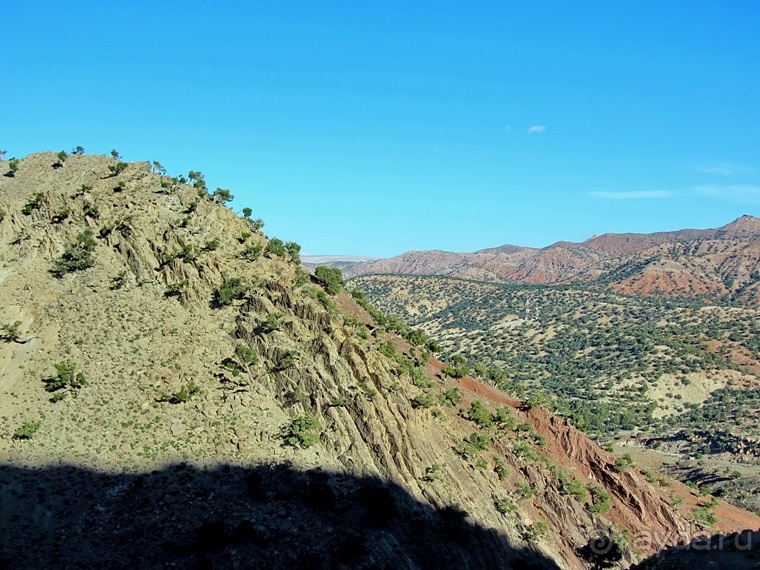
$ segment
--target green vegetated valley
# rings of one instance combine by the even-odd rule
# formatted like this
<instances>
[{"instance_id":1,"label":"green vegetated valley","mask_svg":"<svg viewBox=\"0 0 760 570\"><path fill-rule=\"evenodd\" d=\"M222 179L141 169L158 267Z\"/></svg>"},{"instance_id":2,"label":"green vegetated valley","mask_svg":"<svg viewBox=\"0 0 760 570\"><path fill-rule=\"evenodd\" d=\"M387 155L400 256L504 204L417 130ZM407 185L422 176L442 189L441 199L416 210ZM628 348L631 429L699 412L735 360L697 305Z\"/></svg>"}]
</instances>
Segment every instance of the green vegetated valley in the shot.
<instances>
[{"instance_id":1,"label":"green vegetated valley","mask_svg":"<svg viewBox=\"0 0 760 570\"><path fill-rule=\"evenodd\" d=\"M521 313L529 295L531 318L522 325L505 307L501 318L462 295L450 322L434 320L436 292L445 281L430 280L428 302L417 293L400 302L401 282L384 293L368 279L346 290L340 272L323 266L311 273L300 267L300 245L266 235L252 205L236 213L228 207L234 191L208 188L200 171L171 177L158 162L126 163L118 156L87 155L79 147L70 154L46 152L0 162L0 537L0 568L135 567L266 568L585 568L606 563L625 566L699 531L733 531L760 526L759 518L602 448L558 416L465 375L468 364L461 358L444 365L433 357L440 341L447 353L464 353L472 362L491 341L473 336L477 317L504 337L503 348L486 363L503 371L490 380L528 397L543 383L546 392L571 351L594 353L567 319L570 343L550 369L536 364L559 334L560 297L541 299L542 289L511 292ZM698 337L675 344L637 308L642 333L609 338L632 349L601 401L620 428L666 411L671 421L692 422L687 385L716 382L733 397L753 378L736 359L754 348L727 332L742 314L714 313L715 351L701 351ZM658 389L647 375L649 345L669 356ZM658 318L686 328L699 310L669 308ZM562 405L582 397L578 382L586 369L577 364L574 382L567 384ZM587 327L606 318L629 319L624 304L588 318ZM409 329L382 312L402 314L427 329ZM612 346L592 356L607 366L617 353ZM575 315L584 300L569 297L566 313ZM656 388L665 400L655 408L646 402ZM625 414L620 406L625 399L643 403ZM586 428L602 433L590 414ZM738 415L733 424L750 431Z\"/></svg>"},{"instance_id":2,"label":"green vegetated valley","mask_svg":"<svg viewBox=\"0 0 760 570\"><path fill-rule=\"evenodd\" d=\"M681 454L685 459L712 455L720 460L714 469L688 469L689 476L703 475L712 484L730 490L733 499L757 509L757 496L730 483L741 473L754 487L760 450L758 440L760 349L760 315L756 309L684 299L621 294L580 285L502 285L442 277L377 275L354 278L350 281L382 309L438 338L448 358L460 356L469 364L468 372L531 402L548 406L601 442L634 436L649 446ZM727 464L740 465L738 473L733 467L726 473Z\"/></svg>"}]
</instances>

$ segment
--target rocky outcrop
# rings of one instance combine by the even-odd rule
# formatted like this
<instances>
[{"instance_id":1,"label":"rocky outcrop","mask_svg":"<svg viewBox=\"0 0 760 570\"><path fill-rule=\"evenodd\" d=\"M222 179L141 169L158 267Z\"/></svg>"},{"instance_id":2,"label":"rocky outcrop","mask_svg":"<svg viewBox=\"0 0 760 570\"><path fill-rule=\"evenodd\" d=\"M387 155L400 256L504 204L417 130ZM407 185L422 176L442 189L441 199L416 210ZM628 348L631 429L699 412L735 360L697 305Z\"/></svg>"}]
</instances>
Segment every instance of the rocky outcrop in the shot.
<instances>
[{"instance_id":1,"label":"rocky outcrop","mask_svg":"<svg viewBox=\"0 0 760 570\"><path fill-rule=\"evenodd\" d=\"M111 566L193 565L237 568L242 556L270 567L290 567L315 560L361 567L440 567L444 559L459 568L508 567L585 568L577 550L594 532L685 525L687 520L660 491L631 474L614 474L610 457L584 436L543 411L510 408L521 428L476 425L465 410L477 398L492 413L508 402L471 378L460 383L439 375L440 365L374 323L345 293L335 299L286 257L265 249L269 240L248 222L212 200L206 191L151 172L147 163L132 164L112 177L113 158L70 156L65 169L53 169L51 152L22 159L15 177L0 180L0 254L3 260L0 323L14 323L30 343L0 343L0 479L3 504L1 561L10 567L90 565L98 551ZM586 485L596 482L614 495L610 515L591 514L587 501L567 491L568 472ZM75 247L89 248L93 262L55 276L50 266ZM50 390L62 364L82 374L81 381ZM61 555L61 535L72 528L84 548ZM447 408L441 397L455 387L463 400ZM85 229L91 230L94 245L83 246ZM41 499L42 510L30 507L35 495ZM24 205L36 201L27 215Z\"/></svg>"}]
</instances>

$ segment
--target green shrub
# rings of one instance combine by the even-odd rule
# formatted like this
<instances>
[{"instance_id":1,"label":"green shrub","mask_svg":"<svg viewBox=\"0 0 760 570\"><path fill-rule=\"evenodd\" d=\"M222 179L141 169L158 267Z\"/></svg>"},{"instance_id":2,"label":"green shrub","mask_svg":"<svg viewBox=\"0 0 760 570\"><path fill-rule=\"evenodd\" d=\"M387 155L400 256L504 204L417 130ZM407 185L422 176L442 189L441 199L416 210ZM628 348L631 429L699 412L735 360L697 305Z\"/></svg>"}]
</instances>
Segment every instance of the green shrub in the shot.
<instances>
[{"instance_id":1,"label":"green shrub","mask_svg":"<svg viewBox=\"0 0 760 570\"><path fill-rule=\"evenodd\" d=\"M91 229L87 229L78 235L75 241L67 246L60 258L55 261L51 270L52 274L60 278L65 274L70 272L84 270L93 266L95 261L92 255L96 245Z\"/></svg>"},{"instance_id":2,"label":"green shrub","mask_svg":"<svg viewBox=\"0 0 760 570\"><path fill-rule=\"evenodd\" d=\"M365 325L363 324L359 324L354 327L354 330L359 337L365 340L368 340L370 335L369 331Z\"/></svg>"},{"instance_id":3,"label":"green shrub","mask_svg":"<svg viewBox=\"0 0 760 570\"><path fill-rule=\"evenodd\" d=\"M710 496L709 501L701 503L701 506L703 506L710 509L717 507L719 503L718 499L714 496Z\"/></svg>"},{"instance_id":4,"label":"green shrub","mask_svg":"<svg viewBox=\"0 0 760 570\"><path fill-rule=\"evenodd\" d=\"M99 211L97 207L89 202L85 202L82 209L83 214L85 217L89 217L95 219L99 218Z\"/></svg>"},{"instance_id":5,"label":"green shrub","mask_svg":"<svg viewBox=\"0 0 760 570\"><path fill-rule=\"evenodd\" d=\"M546 437L542 434L533 431L531 435L535 444L540 447L545 447L547 442L547 441Z\"/></svg>"},{"instance_id":6,"label":"green shrub","mask_svg":"<svg viewBox=\"0 0 760 570\"><path fill-rule=\"evenodd\" d=\"M292 353L288 353L280 358L275 368L276 371L282 371L287 369L291 367L296 363L296 357Z\"/></svg>"},{"instance_id":7,"label":"green shrub","mask_svg":"<svg viewBox=\"0 0 760 570\"><path fill-rule=\"evenodd\" d=\"M591 502L587 507L590 513L603 514L608 512L611 507L611 497L609 493L605 488L594 484L592 484L587 487L591 497Z\"/></svg>"},{"instance_id":8,"label":"green shrub","mask_svg":"<svg viewBox=\"0 0 760 570\"><path fill-rule=\"evenodd\" d=\"M494 471L501 480L506 479L510 474L510 469L506 464L501 458L497 456L492 456L495 464Z\"/></svg>"},{"instance_id":9,"label":"green shrub","mask_svg":"<svg viewBox=\"0 0 760 570\"><path fill-rule=\"evenodd\" d=\"M111 223L112 224L107 224L100 228L99 230L99 234L100 238L105 238L111 234L115 227L115 224Z\"/></svg>"},{"instance_id":10,"label":"green shrub","mask_svg":"<svg viewBox=\"0 0 760 570\"><path fill-rule=\"evenodd\" d=\"M634 461L629 453L626 453L621 456L617 458L615 465L615 470L618 472L623 472L634 465Z\"/></svg>"},{"instance_id":11,"label":"green shrub","mask_svg":"<svg viewBox=\"0 0 760 570\"><path fill-rule=\"evenodd\" d=\"M546 393L538 391L532 394L528 397L527 404L531 407L542 407L549 408L551 404L551 399Z\"/></svg>"},{"instance_id":12,"label":"green shrub","mask_svg":"<svg viewBox=\"0 0 760 570\"><path fill-rule=\"evenodd\" d=\"M339 312L335 302L322 288L308 287L305 290L308 296L318 301L330 314L335 315Z\"/></svg>"},{"instance_id":13,"label":"green shrub","mask_svg":"<svg viewBox=\"0 0 760 570\"><path fill-rule=\"evenodd\" d=\"M18 429L16 429L13 435L13 440L27 440L32 438L34 434L38 431L41 425L41 420L31 422L29 421L24 422Z\"/></svg>"},{"instance_id":14,"label":"green shrub","mask_svg":"<svg viewBox=\"0 0 760 570\"><path fill-rule=\"evenodd\" d=\"M230 201L234 200L234 197L228 189L218 188L213 192L212 196L215 201L222 204L225 204Z\"/></svg>"},{"instance_id":15,"label":"green shrub","mask_svg":"<svg viewBox=\"0 0 760 570\"><path fill-rule=\"evenodd\" d=\"M465 439L457 446L456 451L465 458L468 458L480 452L488 449L491 443L489 438L475 431L469 437Z\"/></svg>"},{"instance_id":16,"label":"green shrub","mask_svg":"<svg viewBox=\"0 0 760 570\"><path fill-rule=\"evenodd\" d=\"M513 443L512 450L517 457L522 460L527 461L535 461L537 458L537 454L533 445L529 442L525 440L521 439Z\"/></svg>"},{"instance_id":17,"label":"green shrub","mask_svg":"<svg viewBox=\"0 0 760 570\"><path fill-rule=\"evenodd\" d=\"M290 257L291 261L297 265L301 265L300 253L301 249L300 245L293 241L289 241L284 244L284 246L287 252Z\"/></svg>"},{"instance_id":18,"label":"green shrub","mask_svg":"<svg viewBox=\"0 0 760 570\"><path fill-rule=\"evenodd\" d=\"M265 253L272 255L276 255L281 257L285 257L288 253L284 243L281 239L277 238L271 238L267 244L265 249Z\"/></svg>"},{"instance_id":19,"label":"green shrub","mask_svg":"<svg viewBox=\"0 0 760 570\"><path fill-rule=\"evenodd\" d=\"M76 373L76 366L70 362L62 362L54 365L56 372L56 376L54 377L43 379L43 381L46 385L45 389L49 392L55 392L70 387L74 389L78 389L86 385L86 380L82 372Z\"/></svg>"},{"instance_id":20,"label":"green shrub","mask_svg":"<svg viewBox=\"0 0 760 570\"><path fill-rule=\"evenodd\" d=\"M240 254L240 257L248 261L254 261L259 258L264 248L261 244L253 244L245 247Z\"/></svg>"},{"instance_id":21,"label":"green shrub","mask_svg":"<svg viewBox=\"0 0 760 570\"><path fill-rule=\"evenodd\" d=\"M647 482L652 483L656 482L657 478L655 474L651 471L647 469L641 469L640 471L647 481Z\"/></svg>"},{"instance_id":22,"label":"green shrub","mask_svg":"<svg viewBox=\"0 0 760 570\"><path fill-rule=\"evenodd\" d=\"M474 400L466 413L466 417L481 427L491 427L493 423L490 412L480 400Z\"/></svg>"},{"instance_id":23,"label":"green shrub","mask_svg":"<svg viewBox=\"0 0 760 570\"><path fill-rule=\"evenodd\" d=\"M286 444L296 447L307 448L319 442L320 436L319 432L320 428L320 422L313 414L306 414L294 419L284 431L283 434Z\"/></svg>"},{"instance_id":24,"label":"green shrub","mask_svg":"<svg viewBox=\"0 0 760 570\"><path fill-rule=\"evenodd\" d=\"M530 542L537 542L544 539L548 536L549 528L548 524L543 521L539 521L532 524L530 528L526 531L525 535L525 539Z\"/></svg>"},{"instance_id":25,"label":"green shrub","mask_svg":"<svg viewBox=\"0 0 760 570\"><path fill-rule=\"evenodd\" d=\"M696 523L703 527L710 527L714 525L718 520L716 515L709 507L705 506L699 506L694 509L693 513L693 517Z\"/></svg>"},{"instance_id":26,"label":"green shrub","mask_svg":"<svg viewBox=\"0 0 760 570\"><path fill-rule=\"evenodd\" d=\"M4 220L6 213L1 207L0 209L0 222L2 222Z\"/></svg>"},{"instance_id":27,"label":"green shrub","mask_svg":"<svg viewBox=\"0 0 760 570\"><path fill-rule=\"evenodd\" d=\"M209 252L214 251L219 248L220 242L220 241L218 237L216 237L211 240L206 241L204 246L203 249L205 252Z\"/></svg>"},{"instance_id":28,"label":"green shrub","mask_svg":"<svg viewBox=\"0 0 760 570\"><path fill-rule=\"evenodd\" d=\"M440 401L443 406L450 408L462 402L462 396L460 391L456 386L442 393L440 397Z\"/></svg>"},{"instance_id":29,"label":"green shrub","mask_svg":"<svg viewBox=\"0 0 760 570\"><path fill-rule=\"evenodd\" d=\"M199 196L207 196L207 188L204 175L198 171L190 171L188 174L188 179L193 183L193 187L199 190Z\"/></svg>"},{"instance_id":30,"label":"green shrub","mask_svg":"<svg viewBox=\"0 0 760 570\"><path fill-rule=\"evenodd\" d=\"M224 281L224 282L214 294L214 304L217 308L229 305L234 300L242 299L250 288L243 278L239 277L234 277Z\"/></svg>"},{"instance_id":31,"label":"green shrub","mask_svg":"<svg viewBox=\"0 0 760 570\"><path fill-rule=\"evenodd\" d=\"M468 375L470 373L470 369L464 357L460 355L456 354L452 357L452 365L444 365L442 368L442 372L447 375L456 378L461 378Z\"/></svg>"},{"instance_id":32,"label":"green shrub","mask_svg":"<svg viewBox=\"0 0 760 570\"><path fill-rule=\"evenodd\" d=\"M425 477L424 475L423 479L428 482L433 482L438 480L442 478L444 473L443 470L443 466L438 464L434 464L426 468Z\"/></svg>"},{"instance_id":33,"label":"green shrub","mask_svg":"<svg viewBox=\"0 0 760 570\"><path fill-rule=\"evenodd\" d=\"M518 510L518 506L511 497L506 497L495 502L495 506L498 512L504 515L511 515L515 514Z\"/></svg>"},{"instance_id":34,"label":"green shrub","mask_svg":"<svg viewBox=\"0 0 760 570\"><path fill-rule=\"evenodd\" d=\"M170 395L168 394L162 394L158 401L164 401L173 404L179 404L187 402L191 397L199 393L201 388L193 383L186 385L184 385L176 392Z\"/></svg>"},{"instance_id":35,"label":"green shrub","mask_svg":"<svg viewBox=\"0 0 760 570\"><path fill-rule=\"evenodd\" d=\"M302 268L298 267L296 270L295 275L293 281L293 286L297 288L302 286L310 282L309 275Z\"/></svg>"},{"instance_id":36,"label":"green shrub","mask_svg":"<svg viewBox=\"0 0 760 570\"><path fill-rule=\"evenodd\" d=\"M127 284L127 270L121 270L116 277L111 278L111 285L110 290L114 291L123 287Z\"/></svg>"},{"instance_id":37,"label":"green shrub","mask_svg":"<svg viewBox=\"0 0 760 570\"><path fill-rule=\"evenodd\" d=\"M387 341L382 343L378 347L378 351L385 356L389 358L393 358L395 359L398 354L396 350L395 345L391 341Z\"/></svg>"},{"instance_id":38,"label":"green shrub","mask_svg":"<svg viewBox=\"0 0 760 570\"><path fill-rule=\"evenodd\" d=\"M343 289L345 285L340 269L336 267L318 266L315 270L315 275L324 285L325 289L329 294L334 295Z\"/></svg>"},{"instance_id":39,"label":"green shrub","mask_svg":"<svg viewBox=\"0 0 760 570\"><path fill-rule=\"evenodd\" d=\"M58 210L51 218L51 223L60 223L67 219L71 213L71 209L67 207L63 207Z\"/></svg>"},{"instance_id":40,"label":"green shrub","mask_svg":"<svg viewBox=\"0 0 760 570\"><path fill-rule=\"evenodd\" d=\"M497 410L494 418L501 428L509 431L513 431L516 427L517 423L516 419L511 410L508 406L500 406Z\"/></svg>"},{"instance_id":41,"label":"green shrub","mask_svg":"<svg viewBox=\"0 0 760 570\"><path fill-rule=\"evenodd\" d=\"M235 354L246 364L255 366L258 362L258 358L251 348L246 345L238 345L235 350Z\"/></svg>"},{"instance_id":42,"label":"green shrub","mask_svg":"<svg viewBox=\"0 0 760 570\"><path fill-rule=\"evenodd\" d=\"M433 383L431 379L426 375L424 368L415 366L409 371L410 377L414 385L422 389L428 389L432 387Z\"/></svg>"},{"instance_id":43,"label":"green shrub","mask_svg":"<svg viewBox=\"0 0 760 570\"><path fill-rule=\"evenodd\" d=\"M18 330L22 322L18 320L11 324L3 324L0 328L0 340L7 342L13 342L17 339L18 335Z\"/></svg>"},{"instance_id":44,"label":"green shrub","mask_svg":"<svg viewBox=\"0 0 760 570\"><path fill-rule=\"evenodd\" d=\"M17 172L18 168L19 161L16 159L11 158L8 162L8 166L9 170L7 174L4 176L10 177L14 177L16 172Z\"/></svg>"},{"instance_id":45,"label":"green shrub","mask_svg":"<svg viewBox=\"0 0 760 570\"><path fill-rule=\"evenodd\" d=\"M588 491L582 481L576 478L572 478L563 483L563 491L581 503L585 503L589 495Z\"/></svg>"},{"instance_id":46,"label":"green shrub","mask_svg":"<svg viewBox=\"0 0 760 570\"><path fill-rule=\"evenodd\" d=\"M164 297L171 297L180 296L189 283L186 279L181 282L167 285L167 286L164 292Z\"/></svg>"},{"instance_id":47,"label":"green shrub","mask_svg":"<svg viewBox=\"0 0 760 570\"><path fill-rule=\"evenodd\" d=\"M119 161L114 165L108 165L108 169L111 173L112 176L118 176L128 167L128 163Z\"/></svg>"},{"instance_id":48,"label":"green shrub","mask_svg":"<svg viewBox=\"0 0 760 570\"><path fill-rule=\"evenodd\" d=\"M528 483L519 481L516 484L516 493L520 500L525 500L532 499L536 494L536 489Z\"/></svg>"},{"instance_id":49,"label":"green shrub","mask_svg":"<svg viewBox=\"0 0 760 570\"><path fill-rule=\"evenodd\" d=\"M257 325L257 331L261 333L268 333L273 332L280 329L283 315L281 312L276 312L267 315L265 319Z\"/></svg>"},{"instance_id":50,"label":"green shrub","mask_svg":"<svg viewBox=\"0 0 760 570\"><path fill-rule=\"evenodd\" d=\"M436 400L432 395L425 393L412 397L411 401L412 405L415 409L420 408L426 409L432 407L436 404Z\"/></svg>"},{"instance_id":51,"label":"green shrub","mask_svg":"<svg viewBox=\"0 0 760 570\"><path fill-rule=\"evenodd\" d=\"M182 246L181 250L177 253L175 257L181 259L185 261L191 262L196 260L198 256L198 252L195 246L188 244Z\"/></svg>"},{"instance_id":52,"label":"green shrub","mask_svg":"<svg viewBox=\"0 0 760 570\"><path fill-rule=\"evenodd\" d=\"M44 196L42 192L37 192L31 197L21 209L21 213L25 215L31 215L32 211L37 210L40 208L43 197Z\"/></svg>"},{"instance_id":53,"label":"green shrub","mask_svg":"<svg viewBox=\"0 0 760 570\"><path fill-rule=\"evenodd\" d=\"M409 328L405 333L404 338L409 341L412 345L420 347L425 347L429 340L427 335L424 330L418 328L416 329Z\"/></svg>"}]
</instances>

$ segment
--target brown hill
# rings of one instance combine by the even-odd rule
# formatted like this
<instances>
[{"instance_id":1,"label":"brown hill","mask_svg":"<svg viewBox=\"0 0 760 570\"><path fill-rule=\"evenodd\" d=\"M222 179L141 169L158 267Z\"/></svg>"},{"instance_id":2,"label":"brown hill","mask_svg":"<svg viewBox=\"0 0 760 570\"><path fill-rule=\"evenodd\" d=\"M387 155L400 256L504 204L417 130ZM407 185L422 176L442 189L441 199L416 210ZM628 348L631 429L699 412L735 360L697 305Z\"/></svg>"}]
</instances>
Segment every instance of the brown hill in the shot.
<instances>
[{"instance_id":1,"label":"brown hill","mask_svg":"<svg viewBox=\"0 0 760 570\"><path fill-rule=\"evenodd\" d=\"M529 409L469 377L458 381L440 374L441 365L386 330L347 294L329 295L324 285L298 268L298 245L269 238L210 196L199 173L189 178L193 185L155 172L149 163L126 164L103 156L69 156L40 153L22 159L0 182L0 522L0 566L7 568L104 567L331 567L586 568L576 549L598 532L616 537L628 563L634 558L625 538L647 529L664 538L635 546L648 555L691 527L694 499L686 488L674 488L687 499L680 508L671 490L651 484L637 470L616 466L616 458L560 419L538 409ZM760 525L758 518L735 509L719 519L716 529L733 530Z\"/></svg>"},{"instance_id":2,"label":"brown hill","mask_svg":"<svg viewBox=\"0 0 760 570\"><path fill-rule=\"evenodd\" d=\"M730 296L736 301L756 306L760 301L760 218L744 216L721 228L704 230L690 229L649 234L609 234L593 237L581 243L559 242L542 249L523 248L507 245L470 253L452 253L439 251L409 252L397 257L356 264L347 270L347 277L374 274L438 275L494 282L519 282L535 284L549 284L575 282L598 283L624 293L669 296Z\"/></svg>"}]
</instances>

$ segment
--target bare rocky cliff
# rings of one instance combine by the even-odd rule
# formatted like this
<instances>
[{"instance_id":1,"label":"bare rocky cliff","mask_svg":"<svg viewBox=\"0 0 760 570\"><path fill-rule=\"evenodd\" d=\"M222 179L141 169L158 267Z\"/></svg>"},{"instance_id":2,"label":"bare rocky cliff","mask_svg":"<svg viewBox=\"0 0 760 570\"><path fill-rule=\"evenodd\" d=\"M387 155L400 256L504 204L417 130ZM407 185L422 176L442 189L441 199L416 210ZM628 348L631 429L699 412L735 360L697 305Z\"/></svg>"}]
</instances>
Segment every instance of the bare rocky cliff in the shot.
<instances>
[{"instance_id":1,"label":"bare rocky cliff","mask_svg":"<svg viewBox=\"0 0 760 570\"><path fill-rule=\"evenodd\" d=\"M297 267L297 248L266 237L257 227L213 199L198 176L187 182L157 173L149 162L128 164L103 156L68 156L61 164L53 153L40 153L21 159L13 176L0 177L0 327L0 535L0 566L12 568L75 567L319 567L587 568L577 550L596 534L614 535L623 547L622 565L657 550L666 542L630 543L639 530L689 532L691 513L675 505L671 490L651 484L633 471L617 473L613 457L558 418L516 402L468 377L459 381L440 375L440 364L383 328L345 292L330 295L323 284ZM759 520L722 517L725 530L738 530ZM468 411L477 400L492 420L475 421ZM608 510L598 504L608 494Z\"/></svg>"}]
</instances>

